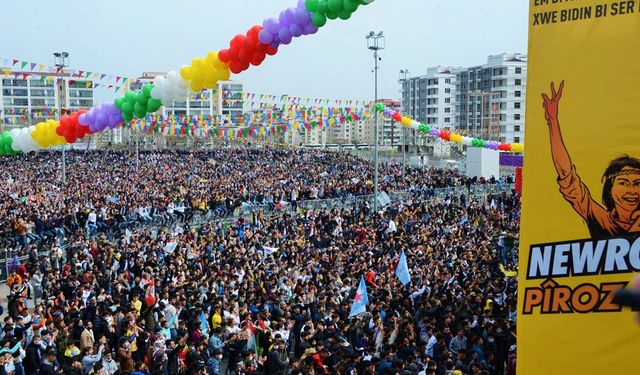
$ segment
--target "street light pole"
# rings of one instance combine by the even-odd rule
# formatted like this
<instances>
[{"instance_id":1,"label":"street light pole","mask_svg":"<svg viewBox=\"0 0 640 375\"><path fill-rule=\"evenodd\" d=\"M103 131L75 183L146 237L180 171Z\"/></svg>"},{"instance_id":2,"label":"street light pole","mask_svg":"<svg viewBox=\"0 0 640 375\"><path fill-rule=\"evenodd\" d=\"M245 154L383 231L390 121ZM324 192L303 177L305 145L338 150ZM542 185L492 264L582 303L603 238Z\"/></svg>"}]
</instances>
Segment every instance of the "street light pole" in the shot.
<instances>
[{"instance_id":1,"label":"street light pole","mask_svg":"<svg viewBox=\"0 0 640 375\"><path fill-rule=\"evenodd\" d=\"M385 48L385 40L382 30L377 35L372 31L366 36L368 49L373 50L374 52L374 95L374 100L377 105L378 99L378 76L379 62L378 51ZM378 183L378 173L379 157L378 153L379 137L379 132L378 111L374 110L375 133L374 150L374 189L373 206L374 212L377 212L378 203L377 199L379 186Z\"/></svg>"},{"instance_id":2,"label":"street light pole","mask_svg":"<svg viewBox=\"0 0 640 375\"><path fill-rule=\"evenodd\" d=\"M64 68L68 66L68 58L69 54L66 52L55 52L54 55L55 65L59 74L60 82L60 88L58 96L59 100L58 117L59 122L62 116L63 105L62 100L63 96L62 94L65 89L65 100L66 98L66 93L64 79ZM61 174L61 178L63 185L66 181L66 149L65 145L62 145L62 153Z\"/></svg>"},{"instance_id":3,"label":"street light pole","mask_svg":"<svg viewBox=\"0 0 640 375\"><path fill-rule=\"evenodd\" d=\"M403 69L405 70L400 70L401 77L400 81L402 84L402 98L403 110L405 115L409 115L410 110L410 106L407 102L410 100L410 90L406 90L409 92L408 97L409 95L409 100L405 101L405 87L407 84L407 78L409 74L409 70ZM404 180L406 176L406 128L404 125L402 128L402 141L403 153L402 174L402 179Z\"/></svg>"}]
</instances>

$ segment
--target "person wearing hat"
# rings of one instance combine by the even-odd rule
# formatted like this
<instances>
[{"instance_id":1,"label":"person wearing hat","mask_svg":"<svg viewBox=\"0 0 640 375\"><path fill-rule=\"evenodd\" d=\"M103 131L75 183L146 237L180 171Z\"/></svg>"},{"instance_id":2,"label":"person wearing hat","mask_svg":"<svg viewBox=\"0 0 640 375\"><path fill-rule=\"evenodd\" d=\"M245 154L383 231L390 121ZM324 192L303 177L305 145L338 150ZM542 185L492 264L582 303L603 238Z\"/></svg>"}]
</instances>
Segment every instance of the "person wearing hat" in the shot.
<instances>
[{"instance_id":1,"label":"person wearing hat","mask_svg":"<svg viewBox=\"0 0 640 375\"><path fill-rule=\"evenodd\" d=\"M40 365L39 370L40 370L39 375L56 375L63 374L63 370L61 368L58 364L56 358L56 349L52 347L48 347L45 353L45 356L42 361Z\"/></svg>"}]
</instances>

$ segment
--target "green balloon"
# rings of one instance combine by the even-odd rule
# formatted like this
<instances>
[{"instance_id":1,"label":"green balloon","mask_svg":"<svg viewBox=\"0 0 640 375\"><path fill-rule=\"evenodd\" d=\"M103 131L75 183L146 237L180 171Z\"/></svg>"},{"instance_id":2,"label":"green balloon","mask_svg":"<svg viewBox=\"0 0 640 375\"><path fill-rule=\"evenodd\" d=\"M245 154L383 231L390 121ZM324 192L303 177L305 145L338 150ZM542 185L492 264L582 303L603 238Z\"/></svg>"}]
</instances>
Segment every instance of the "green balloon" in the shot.
<instances>
[{"instance_id":1,"label":"green balloon","mask_svg":"<svg viewBox=\"0 0 640 375\"><path fill-rule=\"evenodd\" d=\"M162 103L158 100L151 98L150 98L147 103L147 111L150 113L155 112L161 107Z\"/></svg>"},{"instance_id":2,"label":"green balloon","mask_svg":"<svg viewBox=\"0 0 640 375\"><path fill-rule=\"evenodd\" d=\"M122 109L122 104L124 103L124 99L123 97L119 97L115 99L115 105L118 109Z\"/></svg>"},{"instance_id":3,"label":"green balloon","mask_svg":"<svg viewBox=\"0 0 640 375\"><path fill-rule=\"evenodd\" d=\"M428 133L430 130L428 126L424 124L420 124L418 128L418 131L424 133Z\"/></svg>"},{"instance_id":4,"label":"green balloon","mask_svg":"<svg viewBox=\"0 0 640 375\"><path fill-rule=\"evenodd\" d=\"M132 102L128 101L127 101L122 104L122 108L121 109L123 113L123 118L125 114L132 114L134 110L134 106Z\"/></svg>"},{"instance_id":5,"label":"green balloon","mask_svg":"<svg viewBox=\"0 0 640 375\"><path fill-rule=\"evenodd\" d=\"M326 17L329 19L334 20L338 18L338 13L336 12L327 11L326 13Z\"/></svg>"},{"instance_id":6,"label":"green balloon","mask_svg":"<svg viewBox=\"0 0 640 375\"><path fill-rule=\"evenodd\" d=\"M127 102L132 102L132 103L136 101L138 95L135 93L131 91L129 91L125 94L124 99Z\"/></svg>"},{"instance_id":7,"label":"green balloon","mask_svg":"<svg viewBox=\"0 0 640 375\"><path fill-rule=\"evenodd\" d=\"M479 147L485 147L486 143L486 141L484 140L479 139L478 146Z\"/></svg>"},{"instance_id":8,"label":"green balloon","mask_svg":"<svg viewBox=\"0 0 640 375\"><path fill-rule=\"evenodd\" d=\"M328 9L328 7L327 0L318 0L318 13L325 14L327 13Z\"/></svg>"},{"instance_id":9,"label":"green balloon","mask_svg":"<svg viewBox=\"0 0 640 375\"><path fill-rule=\"evenodd\" d=\"M134 110L134 116L137 118L144 118L146 115L145 109L140 111Z\"/></svg>"},{"instance_id":10,"label":"green balloon","mask_svg":"<svg viewBox=\"0 0 640 375\"><path fill-rule=\"evenodd\" d=\"M351 17L352 13L345 10L343 10L338 13L338 17L343 20L347 20Z\"/></svg>"},{"instance_id":11,"label":"green balloon","mask_svg":"<svg viewBox=\"0 0 640 375\"><path fill-rule=\"evenodd\" d=\"M146 113L146 103L144 104L139 103L141 102L136 102L133 108L134 114L136 114L136 117L143 117ZM143 114L142 116L138 116L138 113L142 113Z\"/></svg>"},{"instance_id":12,"label":"green balloon","mask_svg":"<svg viewBox=\"0 0 640 375\"><path fill-rule=\"evenodd\" d=\"M133 113L125 112L124 111L122 116L125 121L131 121L133 118Z\"/></svg>"},{"instance_id":13,"label":"green balloon","mask_svg":"<svg viewBox=\"0 0 640 375\"><path fill-rule=\"evenodd\" d=\"M359 5L359 3L355 0L343 0L343 9L351 13L355 12L357 9Z\"/></svg>"},{"instance_id":14,"label":"green balloon","mask_svg":"<svg viewBox=\"0 0 640 375\"><path fill-rule=\"evenodd\" d=\"M146 104L149 98L150 97L147 97L143 94L138 94L135 103L138 104L142 104L145 108L147 104Z\"/></svg>"},{"instance_id":15,"label":"green balloon","mask_svg":"<svg viewBox=\"0 0 640 375\"><path fill-rule=\"evenodd\" d=\"M324 26L327 22L327 18L324 14L318 13L313 13L312 16L312 21L313 25L319 28Z\"/></svg>"},{"instance_id":16,"label":"green balloon","mask_svg":"<svg viewBox=\"0 0 640 375\"><path fill-rule=\"evenodd\" d=\"M150 97L151 90L152 90L154 86L151 84L145 84L142 89L142 95L143 95L148 98Z\"/></svg>"},{"instance_id":17,"label":"green balloon","mask_svg":"<svg viewBox=\"0 0 640 375\"><path fill-rule=\"evenodd\" d=\"M327 1L328 9L329 11L337 13L343 10L343 0L329 0Z\"/></svg>"},{"instance_id":18,"label":"green balloon","mask_svg":"<svg viewBox=\"0 0 640 375\"><path fill-rule=\"evenodd\" d=\"M308 12L317 12L318 10L318 0L305 0L305 6Z\"/></svg>"}]
</instances>

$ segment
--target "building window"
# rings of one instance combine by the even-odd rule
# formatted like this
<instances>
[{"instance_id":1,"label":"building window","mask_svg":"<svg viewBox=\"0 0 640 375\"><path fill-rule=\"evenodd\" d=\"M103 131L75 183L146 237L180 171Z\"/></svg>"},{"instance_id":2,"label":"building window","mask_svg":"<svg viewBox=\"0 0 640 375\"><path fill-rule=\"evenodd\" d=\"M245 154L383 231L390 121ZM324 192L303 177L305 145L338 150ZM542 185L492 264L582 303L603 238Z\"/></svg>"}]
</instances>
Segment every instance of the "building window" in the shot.
<instances>
[{"instance_id":1,"label":"building window","mask_svg":"<svg viewBox=\"0 0 640 375\"><path fill-rule=\"evenodd\" d=\"M445 88L445 93L451 93L451 89L449 88Z\"/></svg>"},{"instance_id":2,"label":"building window","mask_svg":"<svg viewBox=\"0 0 640 375\"><path fill-rule=\"evenodd\" d=\"M450 118L449 117L445 117L444 120L445 123L450 123Z\"/></svg>"},{"instance_id":3,"label":"building window","mask_svg":"<svg viewBox=\"0 0 640 375\"><path fill-rule=\"evenodd\" d=\"M515 85L517 86L521 86L522 80L520 79L516 79L515 81Z\"/></svg>"},{"instance_id":4,"label":"building window","mask_svg":"<svg viewBox=\"0 0 640 375\"><path fill-rule=\"evenodd\" d=\"M520 141L520 137L514 137L514 143L519 143Z\"/></svg>"},{"instance_id":5,"label":"building window","mask_svg":"<svg viewBox=\"0 0 640 375\"><path fill-rule=\"evenodd\" d=\"M452 83L451 82L451 79L447 78L446 80L445 78L445 83L448 84Z\"/></svg>"},{"instance_id":6,"label":"building window","mask_svg":"<svg viewBox=\"0 0 640 375\"><path fill-rule=\"evenodd\" d=\"M519 125L515 125L514 127L514 131L517 132L521 131L520 130L520 126Z\"/></svg>"},{"instance_id":7,"label":"building window","mask_svg":"<svg viewBox=\"0 0 640 375\"><path fill-rule=\"evenodd\" d=\"M517 74L521 74L522 72L522 68L518 67L515 68L515 73Z\"/></svg>"},{"instance_id":8,"label":"building window","mask_svg":"<svg viewBox=\"0 0 640 375\"><path fill-rule=\"evenodd\" d=\"M446 107L444 112L446 113L450 113L451 108L450 107Z\"/></svg>"},{"instance_id":9,"label":"building window","mask_svg":"<svg viewBox=\"0 0 640 375\"><path fill-rule=\"evenodd\" d=\"M521 91L515 91L514 96L517 97L521 97Z\"/></svg>"},{"instance_id":10,"label":"building window","mask_svg":"<svg viewBox=\"0 0 640 375\"><path fill-rule=\"evenodd\" d=\"M521 115L519 114L514 114L514 120L516 120L516 121L521 119Z\"/></svg>"},{"instance_id":11,"label":"building window","mask_svg":"<svg viewBox=\"0 0 640 375\"><path fill-rule=\"evenodd\" d=\"M445 98L445 103L447 103L447 104L451 102L451 98Z\"/></svg>"},{"instance_id":12,"label":"building window","mask_svg":"<svg viewBox=\"0 0 640 375\"><path fill-rule=\"evenodd\" d=\"M518 109L521 108L521 103L519 102L514 102L514 108Z\"/></svg>"},{"instance_id":13,"label":"building window","mask_svg":"<svg viewBox=\"0 0 640 375\"><path fill-rule=\"evenodd\" d=\"M500 121L504 121L502 122L506 121L506 114L500 114Z\"/></svg>"}]
</instances>

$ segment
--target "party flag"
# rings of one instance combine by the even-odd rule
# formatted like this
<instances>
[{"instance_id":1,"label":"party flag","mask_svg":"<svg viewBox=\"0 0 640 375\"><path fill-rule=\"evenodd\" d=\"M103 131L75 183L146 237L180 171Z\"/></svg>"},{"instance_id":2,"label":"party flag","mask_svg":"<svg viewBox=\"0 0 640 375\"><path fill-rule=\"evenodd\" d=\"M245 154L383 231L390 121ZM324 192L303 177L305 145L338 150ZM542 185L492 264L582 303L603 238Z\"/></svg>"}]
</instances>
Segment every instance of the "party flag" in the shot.
<instances>
[{"instance_id":1,"label":"party flag","mask_svg":"<svg viewBox=\"0 0 640 375\"><path fill-rule=\"evenodd\" d=\"M152 307L155 303L155 280L152 276L150 282L149 282L147 290L145 296L145 301L148 307Z\"/></svg>"},{"instance_id":2,"label":"party flag","mask_svg":"<svg viewBox=\"0 0 640 375\"><path fill-rule=\"evenodd\" d=\"M349 318L360 314L366 312L366 307L368 304L368 296L364 279L361 275L361 277L358 288L350 311Z\"/></svg>"},{"instance_id":3,"label":"party flag","mask_svg":"<svg viewBox=\"0 0 640 375\"><path fill-rule=\"evenodd\" d=\"M406 258L404 251L403 251L400 256L400 260L396 269L395 273L398 278L402 283L405 286L411 282L411 280L407 263Z\"/></svg>"},{"instance_id":4,"label":"party flag","mask_svg":"<svg viewBox=\"0 0 640 375\"><path fill-rule=\"evenodd\" d=\"M208 332L208 324L204 311L202 311L199 318L200 320L200 328L201 332L206 333Z\"/></svg>"},{"instance_id":5,"label":"party flag","mask_svg":"<svg viewBox=\"0 0 640 375\"><path fill-rule=\"evenodd\" d=\"M270 255L277 252L279 250L276 248L269 247L262 245L261 245L263 249L265 255Z\"/></svg>"}]
</instances>

